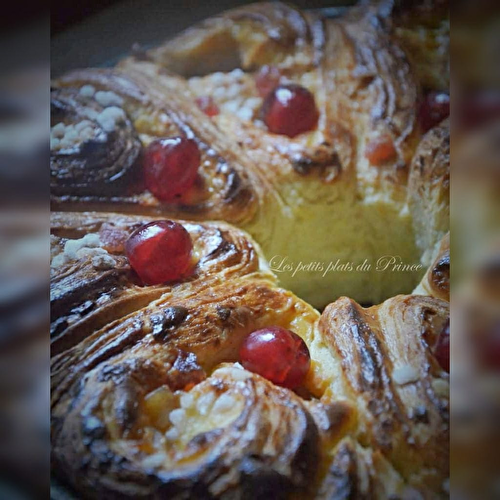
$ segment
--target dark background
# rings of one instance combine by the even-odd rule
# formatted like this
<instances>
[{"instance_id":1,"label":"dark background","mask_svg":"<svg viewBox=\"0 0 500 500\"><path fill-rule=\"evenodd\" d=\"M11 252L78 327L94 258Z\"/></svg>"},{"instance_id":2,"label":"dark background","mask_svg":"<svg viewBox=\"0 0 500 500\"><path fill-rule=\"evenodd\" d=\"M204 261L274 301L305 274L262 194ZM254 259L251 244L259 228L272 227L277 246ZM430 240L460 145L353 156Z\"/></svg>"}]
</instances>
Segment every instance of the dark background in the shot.
<instances>
[{"instance_id":1,"label":"dark background","mask_svg":"<svg viewBox=\"0 0 500 500\"><path fill-rule=\"evenodd\" d=\"M242 0L219 0L215 1L205 0L128 0L124 1L110 0L90 0L79 3L58 0L52 3L51 14L51 63L53 76L77 67L99 66L112 64L129 51L133 43L137 43L147 47L161 42L196 22L227 9L254 2ZM356 0L294 0L293 4L301 8L311 9L353 4Z\"/></svg>"}]
</instances>

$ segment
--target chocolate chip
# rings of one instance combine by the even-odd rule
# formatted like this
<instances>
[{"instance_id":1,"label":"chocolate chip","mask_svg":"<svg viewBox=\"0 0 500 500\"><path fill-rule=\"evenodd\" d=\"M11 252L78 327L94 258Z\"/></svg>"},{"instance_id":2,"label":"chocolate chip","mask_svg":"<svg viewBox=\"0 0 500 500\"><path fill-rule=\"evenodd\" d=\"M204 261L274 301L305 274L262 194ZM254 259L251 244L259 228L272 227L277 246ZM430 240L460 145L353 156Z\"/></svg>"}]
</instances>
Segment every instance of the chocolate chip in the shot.
<instances>
[{"instance_id":1,"label":"chocolate chip","mask_svg":"<svg viewBox=\"0 0 500 500\"><path fill-rule=\"evenodd\" d=\"M436 287L442 290L449 291L450 263L450 256L448 251L446 253L436 264L432 270L432 280Z\"/></svg>"},{"instance_id":2,"label":"chocolate chip","mask_svg":"<svg viewBox=\"0 0 500 500\"><path fill-rule=\"evenodd\" d=\"M291 160L292 168L298 173L302 175L308 175L314 168L323 171L327 168L332 169L338 173L342 168L339 156L336 151L320 151L320 153L315 155L312 157L298 155Z\"/></svg>"},{"instance_id":3,"label":"chocolate chip","mask_svg":"<svg viewBox=\"0 0 500 500\"><path fill-rule=\"evenodd\" d=\"M185 307L179 306L167 307L162 313L151 315L152 332L155 337L163 338L182 323L188 315L189 311Z\"/></svg>"},{"instance_id":4,"label":"chocolate chip","mask_svg":"<svg viewBox=\"0 0 500 500\"><path fill-rule=\"evenodd\" d=\"M303 157L295 159L292 162L292 166L294 170L300 174L304 175L309 173L313 165L313 161L309 158L306 157L302 158Z\"/></svg>"},{"instance_id":5,"label":"chocolate chip","mask_svg":"<svg viewBox=\"0 0 500 500\"><path fill-rule=\"evenodd\" d=\"M219 306L217 306L216 309L217 313L219 317L222 321L227 321L231 313L231 309L225 307Z\"/></svg>"}]
</instances>

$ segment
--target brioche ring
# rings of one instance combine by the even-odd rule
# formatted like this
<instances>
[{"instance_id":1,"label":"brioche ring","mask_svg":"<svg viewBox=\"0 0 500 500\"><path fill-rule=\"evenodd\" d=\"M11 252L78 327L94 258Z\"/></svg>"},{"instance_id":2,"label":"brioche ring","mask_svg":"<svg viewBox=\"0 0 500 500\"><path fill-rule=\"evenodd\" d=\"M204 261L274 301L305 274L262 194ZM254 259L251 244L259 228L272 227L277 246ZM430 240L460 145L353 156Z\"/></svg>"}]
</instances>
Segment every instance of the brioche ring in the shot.
<instances>
[{"instance_id":1,"label":"brioche ring","mask_svg":"<svg viewBox=\"0 0 500 500\"><path fill-rule=\"evenodd\" d=\"M422 277L422 272L378 272L376 262L387 255L396 256L407 265L430 265L428 249L434 247L447 230L448 183L418 176L416 162L427 172L448 172L449 156L436 153L436 140L425 139L417 150L422 134L417 118L420 95L419 80L394 31L394 16L386 1L354 8L340 19L327 19L278 3L260 3L230 11L206 21L158 47L123 60L115 68L75 70L54 80L54 100L66 92L77 95L80 112L66 117L80 133L84 127L87 147L102 145L102 127L107 127L108 154L103 160L103 171L94 182L94 169L68 168L67 163L74 165L82 155L79 146L65 146L68 133L55 116L52 121L63 138L54 137L56 161L53 168L53 208L68 210L112 210L194 220L224 220L246 230L258 241L283 285L319 308L344 294L364 303L377 303L400 292L410 293ZM134 145L138 136L144 150L155 139L180 135L195 140L202 156L195 184L174 201L160 201L140 182L141 162L134 147L121 146L128 159L116 173L113 153L119 135L127 134ZM314 97L319 115L317 128L292 138L267 131L259 111L263 102L255 79L270 64L282 80L306 87ZM210 117L200 109L198 102L210 95L220 112ZM370 266L364 273L351 271L365 262ZM422 189L433 189L429 199L422 198ZM304 271L311 262L320 272ZM115 177L127 178L129 183L117 183ZM106 106L103 112L95 112L96 105ZM90 125L81 116L93 116ZM105 175L105 183L95 184Z\"/></svg>"},{"instance_id":2,"label":"brioche ring","mask_svg":"<svg viewBox=\"0 0 500 500\"><path fill-rule=\"evenodd\" d=\"M197 263L191 279L180 283L147 287L134 283L128 263L116 241L150 218L144 217L89 213L53 214L53 293L54 331L52 369L52 429L54 469L82 494L115 497L238 497L259 498L321 495L335 498L348 487L352 499L375 492L379 499L414 489L428 496L442 494L447 473L448 377L436 361L432 350L448 316L448 303L440 299L416 295L395 297L366 310L345 296L327 307L322 315L294 295L278 287L257 246L243 232L220 223L183 223L193 238ZM276 325L292 330L304 339L311 354L311 368L303 385L294 392L277 386L238 364L240 346L249 332ZM69 240L79 242L90 241L89 234L99 238L101 247L80 247L74 258L58 259Z\"/></svg>"},{"instance_id":3,"label":"brioche ring","mask_svg":"<svg viewBox=\"0 0 500 500\"><path fill-rule=\"evenodd\" d=\"M420 54L414 33L432 31L429 11L382 1L362 2L337 20L279 3L259 3L235 9L207 20L153 49L136 51L113 68L81 69L62 75L53 82L51 152L51 427L53 471L57 479L83 498L329 499L446 498L449 493L449 365L449 352L441 344L449 339L449 122L444 120L426 132L419 124L418 112L424 89L444 90L436 68L446 66L435 52L430 65ZM184 227L192 244L190 272L166 283L148 285L130 263L127 243L140 227L167 218ZM241 350L251 333L271 328L286 329L302 339L310 359L304 376L292 390L250 370L242 359ZM152 142L173 137L192 140L201 155L194 183L173 198L162 201L151 193L144 171ZM262 96L261 81L296 88L316 105L314 129L291 136L272 132L265 119L269 93ZM404 270L378 269L377 262L397 257ZM425 20L426 28L412 26L411 19Z\"/></svg>"}]
</instances>

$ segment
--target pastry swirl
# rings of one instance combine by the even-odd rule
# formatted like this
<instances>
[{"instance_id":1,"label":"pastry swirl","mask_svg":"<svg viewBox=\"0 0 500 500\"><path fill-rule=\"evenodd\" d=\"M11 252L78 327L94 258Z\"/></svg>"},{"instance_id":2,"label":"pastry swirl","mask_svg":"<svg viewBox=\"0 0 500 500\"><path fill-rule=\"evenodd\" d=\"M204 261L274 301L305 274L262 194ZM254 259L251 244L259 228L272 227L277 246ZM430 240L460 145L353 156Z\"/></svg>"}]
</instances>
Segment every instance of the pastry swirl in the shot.
<instances>
[{"instance_id":1,"label":"pastry swirl","mask_svg":"<svg viewBox=\"0 0 500 500\"><path fill-rule=\"evenodd\" d=\"M135 130L125 116L120 117L120 126L106 131L106 117L102 118L104 109L95 101L87 102L73 89L52 90L51 101L51 119L58 124L74 123L88 139L74 146L61 144L59 149L51 155L51 191L57 195L102 195L109 196L122 192L128 176L129 184L138 178L131 175L141 152L142 146Z\"/></svg>"},{"instance_id":2,"label":"pastry swirl","mask_svg":"<svg viewBox=\"0 0 500 500\"><path fill-rule=\"evenodd\" d=\"M224 220L244 229L260 243L267 258L287 258L295 267L302 263L318 262L326 269L330 263L352 261L355 266L368 259L372 269L364 274L341 272L323 276L280 270L281 283L318 307L323 307L334 297L346 294L364 303L377 303L402 291L410 292L422 277L410 272L398 276L374 271L376 260L386 255L397 255L409 265L422 259L425 266L429 265L426 231L443 233L448 223L423 216L424 210L415 199L420 197L418 180L407 177L414 154L421 156L434 147L427 139L415 152L422 135L416 120L421 87L412 65L394 33L394 23L398 18L387 1L358 6L339 19L328 19L278 3L260 3L235 9L211 18L155 48L129 56L112 69L82 69L65 74L53 81L55 92L85 93L89 107L96 100L118 104L145 150L154 139L177 136L194 139L201 153L201 163L194 186L173 202L163 202L154 197L140 180L142 168L116 191L85 188L85 195L54 185L52 200L54 208L68 210L109 210L194 220ZM301 85L313 94L319 115L317 128L293 138L268 132L262 121L261 111L263 100L255 83L260 71L271 65L283 81ZM379 165L372 164L367 155L381 143L393 153ZM199 107L196 99L213 98L220 112L215 116L207 116ZM55 161L54 178L64 176ZM418 226L421 220L428 221L423 232ZM298 235L303 236L293 246L288 243ZM449 203L444 193L442 203Z\"/></svg>"},{"instance_id":3,"label":"pastry swirl","mask_svg":"<svg viewBox=\"0 0 500 500\"><path fill-rule=\"evenodd\" d=\"M447 233L440 242L434 259L427 271L418 287L414 290L414 294L430 295L444 300L449 301L450 297L450 248L449 233Z\"/></svg>"},{"instance_id":4,"label":"pastry swirl","mask_svg":"<svg viewBox=\"0 0 500 500\"><path fill-rule=\"evenodd\" d=\"M54 469L83 495L99 494L114 497L204 496L211 497L240 496L291 498L324 498L351 489L351 498L359 498L375 490L379 497L414 490L430 497L443 494L443 481L447 478L448 378L434 358L433 348L448 317L448 303L428 296L399 296L366 310L350 299L341 298L320 314L291 293L279 288L260 258L260 250L238 230L224 225L183 223L193 236L198 263L193 278L177 284L140 287L127 270L121 290L111 281L102 280L94 298L96 309L55 337L52 365L52 429ZM303 385L296 392L279 387L238 365L240 345L250 332L273 325L291 328L305 340L311 353L311 370ZM98 232L110 242L109 220L124 231L149 218L108 214L66 214L53 214L53 263L61 253L61 237L77 240ZM73 274L76 282L91 274L100 275L103 270L88 267L89 253L77 253L76 258L53 267L53 281ZM77 293L70 309L84 311L89 294ZM115 244L112 256L120 267L120 251ZM125 296L129 303L125 312L120 305Z\"/></svg>"},{"instance_id":5,"label":"pastry swirl","mask_svg":"<svg viewBox=\"0 0 500 500\"><path fill-rule=\"evenodd\" d=\"M345 393L355 398L359 414L358 438L360 442L382 452L398 472L414 486L424 483L439 492L448 467L448 404L447 399L448 379L434 358L433 349L439 334L445 326L449 315L447 303L433 298L414 296L398 296L374 307L365 310L351 300L343 298L328 306L318 323L324 337L328 338L329 350L340 361Z\"/></svg>"},{"instance_id":6,"label":"pastry swirl","mask_svg":"<svg viewBox=\"0 0 500 500\"><path fill-rule=\"evenodd\" d=\"M188 216L192 219L220 219L235 222L249 218L254 211L258 197L255 192L261 190L262 182L256 179L251 169L244 168L236 153L229 148L224 138L192 101L173 93L167 77L156 85L139 73L130 76L117 70L99 69L89 69L74 72L60 79L59 84L65 89L81 89L88 85L96 92L110 93L123 104L121 108L129 121L133 123L135 132L140 138L143 145L147 145L156 137L182 135L195 139L202 152L201 169L196 186L187 199L165 206L144 189L140 176L123 187L119 197L106 191L102 194L94 190L83 198L67 192L62 196L55 192L54 202L60 207L79 206L83 201L86 207L91 206L102 208L111 207L137 212ZM87 105L92 106L95 98L85 97Z\"/></svg>"},{"instance_id":7,"label":"pastry swirl","mask_svg":"<svg viewBox=\"0 0 500 500\"><path fill-rule=\"evenodd\" d=\"M60 466L69 470L69 476L84 492L127 498L168 496L172 498L186 498L190 496L217 497L240 495L263 498L266 494L286 498L292 493L307 492L320 454L317 427L298 396L274 386L260 377L236 368L219 368L211 376L200 381L198 371L189 371L185 361L178 362L184 354L170 351L169 355L144 351L146 356L104 364L90 372L74 395L79 403L72 407L57 433L54 446L61 459ZM184 392L183 376L192 384L199 382L193 389ZM162 435L167 436L163 445L157 442ZM77 471L74 464L80 464L80 478ZM64 466L65 459L72 467Z\"/></svg>"},{"instance_id":8,"label":"pastry swirl","mask_svg":"<svg viewBox=\"0 0 500 500\"><path fill-rule=\"evenodd\" d=\"M276 2L252 4L208 19L153 49L136 52L113 68L75 70L54 80L51 173L52 208L51 241L51 427L53 469L60 479L84 498L331 499L446 498L449 469L449 375L440 358L440 343L449 329L449 242L445 237L436 257L433 253L449 228L449 124L447 119L423 136L417 118L422 88L430 86L422 60L409 53L404 38L412 27L403 9L386 0L361 3L336 20ZM188 232L193 248L190 274L160 285L145 285L129 263L124 244L140 226L162 218L173 219ZM310 358L308 373L294 390L283 388L241 366L240 351L250 333L273 327L288 329L305 341ZM194 141L202 159L193 185L173 200L161 201L146 189L144 160L152 142L176 136ZM268 70L279 80L274 83L300 85L313 97L319 118L315 128L292 137L271 133L265 124L263 100L257 81ZM419 273L377 272L375 264L382 256L397 256L405 263L431 265L418 288ZM212 98L217 113L204 114L199 99ZM363 262L369 263L366 272L356 271ZM336 261L343 269L327 272Z\"/></svg>"},{"instance_id":9,"label":"pastry swirl","mask_svg":"<svg viewBox=\"0 0 500 500\"><path fill-rule=\"evenodd\" d=\"M449 121L445 120L426 134L417 148L410 169L409 186L410 208L412 212L417 244L423 250L422 261L426 266L430 265L433 253L436 247L449 229L450 163L450 138Z\"/></svg>"},{"instance_id":10,"label":"pastry swirl","mask_svg":"<svg viewBox=\"0 0 500 500\"><path fill-rule=\"evenodd\" d=\"M174 287L164 286L144 287L133 272L124 253L124 242L135 228L153 220L149 217L86 213L82 214L54 213L52 217L52 253L53 263L62 257L61 264L52 268L51 305L51 314L54 319L51 330L53 352L58 352L62 344L65 349L76 343L90 331L125 315L168 293L181 296L195 286L199 289L207 288L236 277L258 272L261 258L255 251L247 236L228 225L184 223L193 240L196 257L196 265L190 278ZM81 241L88 234L94 234L99 241L98 249L82 249L83 255L77 259L67 258L64 248L69 240ZM103 253L109 262L102 262Z\"/></svg>"}]
</instances>

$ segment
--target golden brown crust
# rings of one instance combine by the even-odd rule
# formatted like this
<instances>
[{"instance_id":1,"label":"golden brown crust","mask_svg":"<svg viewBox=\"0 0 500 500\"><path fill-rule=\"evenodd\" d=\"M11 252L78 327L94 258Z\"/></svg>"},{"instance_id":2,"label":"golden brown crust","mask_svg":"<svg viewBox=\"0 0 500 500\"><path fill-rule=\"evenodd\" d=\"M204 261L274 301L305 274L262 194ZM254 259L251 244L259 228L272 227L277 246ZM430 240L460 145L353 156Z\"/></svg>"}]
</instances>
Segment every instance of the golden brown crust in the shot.
<instances>
[{"instance_id":1,"label":"golden brown crust","mask_svg":"<svg viewBox=\"0 0 500 500\"><path fill-rule=\"evenodd\" d=\"M146 58L153 60L177 73L187 77L219 71L227 71L236 67L251 70L266 64L279 64L289 56L303 62L303 67L311 63L314 49L312 42L315 38L315 33L304 13L289 5L278 2L260 2L224 12L218 16L208 19L189 29L158 47L146 52Z\"/></svg>"},{"instance_id":2,"label":"golden brown crust","mask_svg":"<svg viewBox=\"0 0 500 500\"><path fill-rule=\"evenodd\" d=\"M337 446L333 454L333 459L318 494L318 499L358 499L377 498L384 499L392 497L411 498L411 491L417 497L421 494L417 491L406 485L403 479L381 453L370 448L366 448L351 438L345 437Z\"/></svg>"},{"instance_id":3,"label":"golden brown crust","mask_svg":"<svg viewBox=\"0 0 500 500\"><path fill-rule=\"evenodd\" d=\"M109 199L90 196L85 201L105 201L109 204L121 203L135 211L163 213L178 217L187 212L194 217L221 218L232 221L248 220L249 216L239 214L260 200L266 192L266 177L277 190L283 181L295 180L298 175L312 174L330 182L340 176L355 189L356 174L362 183L372 184L373 168L363 162L364 151L370 141L380 136L392 137L398 156L377 173L376 189L394 190L397 185L406 183L405 166L409 163L418 134L416 122L417 85L404 52L393 42L387 9L377 6L359 8L340 20L330 20L304 14L288 5L260 3L231 11L206 21L142 56L123 60L115 70L87 70L75 71L57 80L54 85L78 89L85 84L91 84L98 90L111 90L126 100L123 106L141 138L147 142L156 136L181 134L195 137L203 149L212 148L215 154L203 158L206 164L197 187L187 199L171 205L161 205L153 197L142 194L128 197L125 191L119 196ZM213 43L223 33L235 42L226 45L242 57L242 68L254 70L265 64L275 64L293 82L306 74L313 88L321 114L318 131L296 139L271 134L250 122L229 117L213 122L199 110L182 77L189 73L177 67L177 60L187 61L199 70L199 74L206 74L202 62L208 60L216 65L209 71L223 71L228 54L221 54L221 61L205 55L214 53ZM56 196L55 203L75 202L78 198L68 193L67 197ZM221 182L232 192L218 196ZM216 160L227 167L218 180L219 173ZM238 205L227 208L228 200L234 203L237 198ZM254 86L251 98L259 98ZM235 194L235 182L240 189Z\"/></svg>"},{"instance_id":4,"label":"golden brown crust","mask_svg":"<svg viewBox=\"0 0 500 500\"><path fill-rule=\"evenodd\" d=\"M53 354L77 343L91 332L144 306L166 294L181 296L189 295L193 289L201 290L237 277L259 272L262 259L245 233L225 224L197 223L183 223L193 241L195 256L193 273L186 279L172 285L144 286L131 270L122 245L111 249L113 264L104 268L95 264L91 254L75 260L70 260L52 269L51 288L51 314L53 319L51 330ZM105 249L110 243L109 230L124 240L139 226L155 219L142 216L125 216L117 214L106 214L86 213L81 214L53 213L52 218L52 260L62 253L66 241L79 239L88 234L99 235ZM262 269L262 275L272 280L271 275Z\"/></svg>"},{"instance_id":5,"label":"golden brown crust","mask_svg":"<svg viewBox=\"0 0 500 500\"><path fill-rule=\"evenodd\" d=\"M69 478L83 494L128 498L144 497L155 498L221 497L240 494L257 497L287 498L291 492L307 494L320 454L318 432L313 420L298 397L289 391L274 386L260 377L238 369L232 369L238 378L232 378L231 369L222 368L206 379L189 358L184 372L179 376L179 372L186 361L179 362L184 353L159 356L144 350L128 359L116 359L93 370L70 392L74 401L61 401L53 413L54 451L57 466L68 473ZM168 410L185 415L188 411L192 420L216 420L211 426L184 444L158 442L167 420L167 428L177 430L168 420ZM187 375L191 383L199 382L188 394L192 401L185 402L179 394L172 393L177 384L169 379L173 376L176 381ZM162 398L162 416L157 416L154 399ZM227 400L233 407L217 411ZM208 403L208 409L203 409L201 397Z\"/></svg>"},{"instance_id":6,"label":"golden brown crust","mask_svg":"<svg viewBox=\"0 0 500 500\"><path fill-rule=\"evenodd\" d=\"M123 100L123 109L143 143L147 144L157 137L181 135L191 137L197 142L202 154L200 173L196 185L185 198L173 203L162 203L150 194L137 179L123 186L119 194L109 192L102 194L96 188L92 194L87 192L83 195L68 188L65 195L53 191L53 203L55 207L68 209L81 207L107 210L114 209L149 214L167 214L174 217L187 216L192 219L221 219L233 222L240 222L250 219L255 211L266 188L265 180L259 179L255 168L248 167L248 159L238 151L238 147L228 143L224 136L204 113L200 111L192 98L183 96L175 77L169 77L156 68L156 79L149 79L144 72L130 70L126 74L119 70L103 69L78 70L61 77L54 85L71 92L77 91L85 85L91 85L98 91L111 91ZM93 105L93 98L80 99L80 107Z\"/></svg>"},{"instance_id":7,"label":"golden brown crust","mask_svg":"<svg viewBox=\"0 0 500 500\"><path fill-rule=\"evenodd\" d=\"M276 66L292 81L301 79L305 73L312 85L321 113L319 129L322 140L291 140L251 128L247 122L219 124L228 135L241 143L249 134L252 139L244 142L250 154L255 150L264 151L270 147L275 150L268 162L278 153L298 172L315 172L317 168L331 167L324 177L330 181L342 172L348 176L353 168L363 177L363 166L358 163L369 140L383 134L392 137L398 151L398 161L391 162L387 171L382 170L380 176L391 178L391 184L405 183L404 169L400 167L409 163L418 133L415 124L416 117L417 85L405 55L395 42L391 34L390 12L385 5L362 6L338 20L330 20L302 12L287 5L278 3L259 3L230 11L201 23L161 46L147 52L147 58L174 72L190 77L195 67L198 75L240 67L252 71L266 64ZM224 36L227 52L219 53L219 58L206 57L207 53L214 54L214 43ZM246 128L243 134L233 133L238 124ZM193 68L179 67L179 60L187 61ZM121 64L128 67L135 65L131 59ZM206 60L210 61L211 67L203 66ZM312 142L308 149L307 142Z\"/></svg>"},{"instance_id":8,"label":"golden brown crust","mask_svg":"<svg viewBox=\"0 0 500 500\"><path fill-rule=\"evenodd\" d=\"M438 247L436 256L427 271L418 287L414 290L413 294L424 295L429 295L446 301L450 301L450 236L448 232L443 238Z\"/></svg>"},{"instance_id":9,"label":"golden brown crust","mask_svg":"<svg viewBox=\"0 0 500 500\"><path fill-rule=\"evenodd\" d=\"M419 490L444 495L443 484L448 474L448 376L437 363L432 352L436 339L449 317L448 304L437 299L417 296L398 296L380 305L365 309L349 299L341 298L326 308L319 322L321 336L327 341L331 355L340 365L340 375L345 396L354 401L357 408L358 422L354 435L361 445L381 453L401 476L405 483ZM330 397L338 396L335 392Z\"/></svg>"},{"instance_id":10,"label":"golden brown crust","mask_svg":"<svg viewBox=\"0 0 500 500\"><path fill-rule=\"evenodd\" d=\"M97 304L98 323L84 316L62 334L51 361L53 461L57 471L84 495L97 491L104 496L159 496L166 494L182 499L187 493L213 495L249 493L309 498L313 491L320 498L350 490L352 498L363 498L368 483L380 498L413 488L424 494L440 494L447 472L447 379L434 358L432 348L448 314L447 303L430 297L400 296L367 310L345 297L330 305L321 316L305 303L275 285L273 276L259 266L258 249L239 231L224 225L183 223L192 235L199 261L194 278L173 286L139 287L124 273L121 290L115 282L102 280L97 290L108 297L109 303ZM297 393L279 388L235 365L242 340L251 332L273 324L292 329L304 339L310 348L313 369ZM109 242L110 220L116 230L127 230L149 218L100 214L55 214L53 220L53 259L57 259L62 249L60 238L76 238L101 231L101 237ZM75 284L103 273L89 270L87 254L53 269L54 290L62 275ZM84 312L90 294L74 293L71 309ZM124 312L112 308L127 296L131 306ZM112 254L118 268L123 267L116 244Z\"/></svg>"},{"instance_id":11,"label":"golden brown crust","mask_svg":"<svg viewBox=\"0 0 500 500\"><path fill-rule=\"evenodd\" d=\"M288 248L291 237L310 238L301 228L295 230L289 221L339 219L338 236L357 234L372 250L374 227L358 230L359 215L372 213L380 226L392 212L404 215L409 198L419 247L423 253L448 230L449 134L446 122L427 134L414 155L420 132L416 123L419 84L409 61L394 37L389 1L359 6L338 20L324 19L280 3L259 3L230 11L204 22L155 49L124 60L114 69L77 70L55 81L54 99L66 101L64 121L80 120L86 109L102 110L80 91L85 84L118 97L126 118L107 138L105 169L88 172L72 158L54 158L52 202L57 209L115 211L137 214L53 213L51 244L52 361L51 365L52 457L55 471L82 495L112 498L368 498L445 497L448 472L448 377L432 354L436 340L449 317L446 289L441 260L426 276L434 297L400 295L368 309L343 296L321 314L291 293L278 287L259 249L244 232L221 222L182 222L194 242L194 273L177 283L144 287L130 268L122 244L135 228L160 216L196 220L221 219L250 229L267 248ZM277 66L289 80L297 80L313 92L321 115L317 130L292 139L267 133L255 111L249 120L224 111L212 119L198 109L195 100L214 76L203 74L241 67L245 98L258 99L253 72L265 64ZM304 339L311 353L311 368L303 385L294 392L276 386L238 365L240 344L251 331L276 325L291 329ZM143 147L158 137L177 135L193 138L202 152L202 165L195 187L175 203L162 204L144 189L138 168ZM380 166L371 165L364 155L368 145L382 136L393 140L396 156ZM411 233L411 221L400 215L394 232ZM358 206L344 222L341 208ZM307 212L319 201L329 212ZM225 86L235 75L215 73ZM268 243L280 231L280 247ZM413 156L408 185L407 166ZM114 189L101 188L103 179Z\"/></svg>"},{"instance_id":12,"label":"golden brown crust","mask_svg":"<svg viewBox=\"0 0 500 500\"><path fill-rule=\"evenodd\" d=\"M450 139L449 120L447 119L439 125L429 131L419 145L413 159L410 170L409 183L408 187L410 208L412 212L415 231L418 245L423 252L422 263L427 266L430 264L435 247L449 229L450 163Z\"/></svg>"},{"instance_id":13,"label":"golden brown crust","mask_svg":"<svg viewBox=\"0 0 500 500\"><path fill-rule=\"evenodd\" d=\"M108 295L111 303L121 302L127 293L132 304L126 315L106 306L97 305L101 325L84 318L72 330L60 333L65 342L59 342L52 363L52 400L53 458L56 469L84 494L136 496L168 494L183 499L187 493L223 495L226 490L257 494L276 493L287 497L290 492L308 492L320 454L318 429L304 402L292 393L232 365L210 374L225 361L237 361L241 342L250 332L270 324L292 328L306 338L311 338L318 313L288 292L276 288L273 276L259 268L258 251L239 231L224 225L183 223L192 236L198 263L194 277L177 285L139 288L132 280L129 271L120 290L114 293L117 284L103 280L99 292ZM190 398L198 399L213 392L215 422L212 428L193 433L193 439L169 449L159 438L173 426L164 414L163 423L157 423L158 403L162 412L182 408L180 390L189 391ZM88 214L55 214L54 219L54 258L58 257L61 245L57 238L65 235L73 238L98 231L110 220L122 231L148 220L140 217ZM100 271L82 271L88 264L88 257L84 256L54 269L53 283L56 291L60 276L73 277L71 283L85 283L87 275L101 275ZM232 397L241 410L220 429L224 401ZM74 293L71 311L88 302L88 294ZM204 428L210 417L198 405L200 425ZM166 455L153 467L152 455Z\"/></svg>"},{"instance_id":14,"label":"golden brown crust","mask_svg":"<svg viewBox=\"0 0 500 500\"><path fill-rule=\"evenodd\" d=\"M104 190L89 177L83 191L71 182L56 186L52 194L53 207L64 210L109 210L195 220L226 220L249 232L262 246L267 258L288 257L295 265L318 261L326 268L333 262L346 260L345 247L356 248L353 257L357 266L367 258L373 265L384 255L398 255L410 266L428 249L418 232L415 240L408 210L408 168L421 135L417 123L419 84L412 65L394 36L390 2L381 1L358 6L339 19L329 19L279 3L260 3L236 9L209 19L156 48L122 60L114 69L90 69L71 72L54 82L56 92L78 93L90 84L97 92L110 91L121 100L126 119L118 128L138 137L143 147L132 168L137 180L123 175L124 183L113 184L115 191ZM153 139L180 134L195 139L203 156L195 185L174 202L162 203L147 190L141 180L141 155ZM292 138L269 132L261 119L262 99L256 84L256 72L266 64L274 66L286 81L301 85L313 93L319 113L318 128ZM415 273L405 273L396 281L394 276L369 271L363 275L355 273L307 277L284 271L281 282L320 308L344 293L364 303L377 303L399 292L409 293L421 278ZM196 98L212 97L221 113L209 118L197 107ZM390 157L381 161L370 159L370 152L381 146L389 148ZM314 244L289 246L288 240L302 234ZM78 170L70 167L53 177L57 179ZM106 164L101 174L115 171ZM92 108L95 96L86 98ZM322 227L321 235L311 229ZM56 173L61 163L54 162Z\"/></svg>"},{"instance_id":15,"label":"golden brown crust","mask_svg":"<svg viewBox=\"0 0 500 500\"><path fill-rule=\"evenodd\" d=\"M415 2L409 1L396 2L396 8L394 14L394 31L396 39L408 55L422 86L427 90L449 91L450 75L450 58L449 54L450 36L450 0L420 0Z\"/></svg>"}]
</instances>

